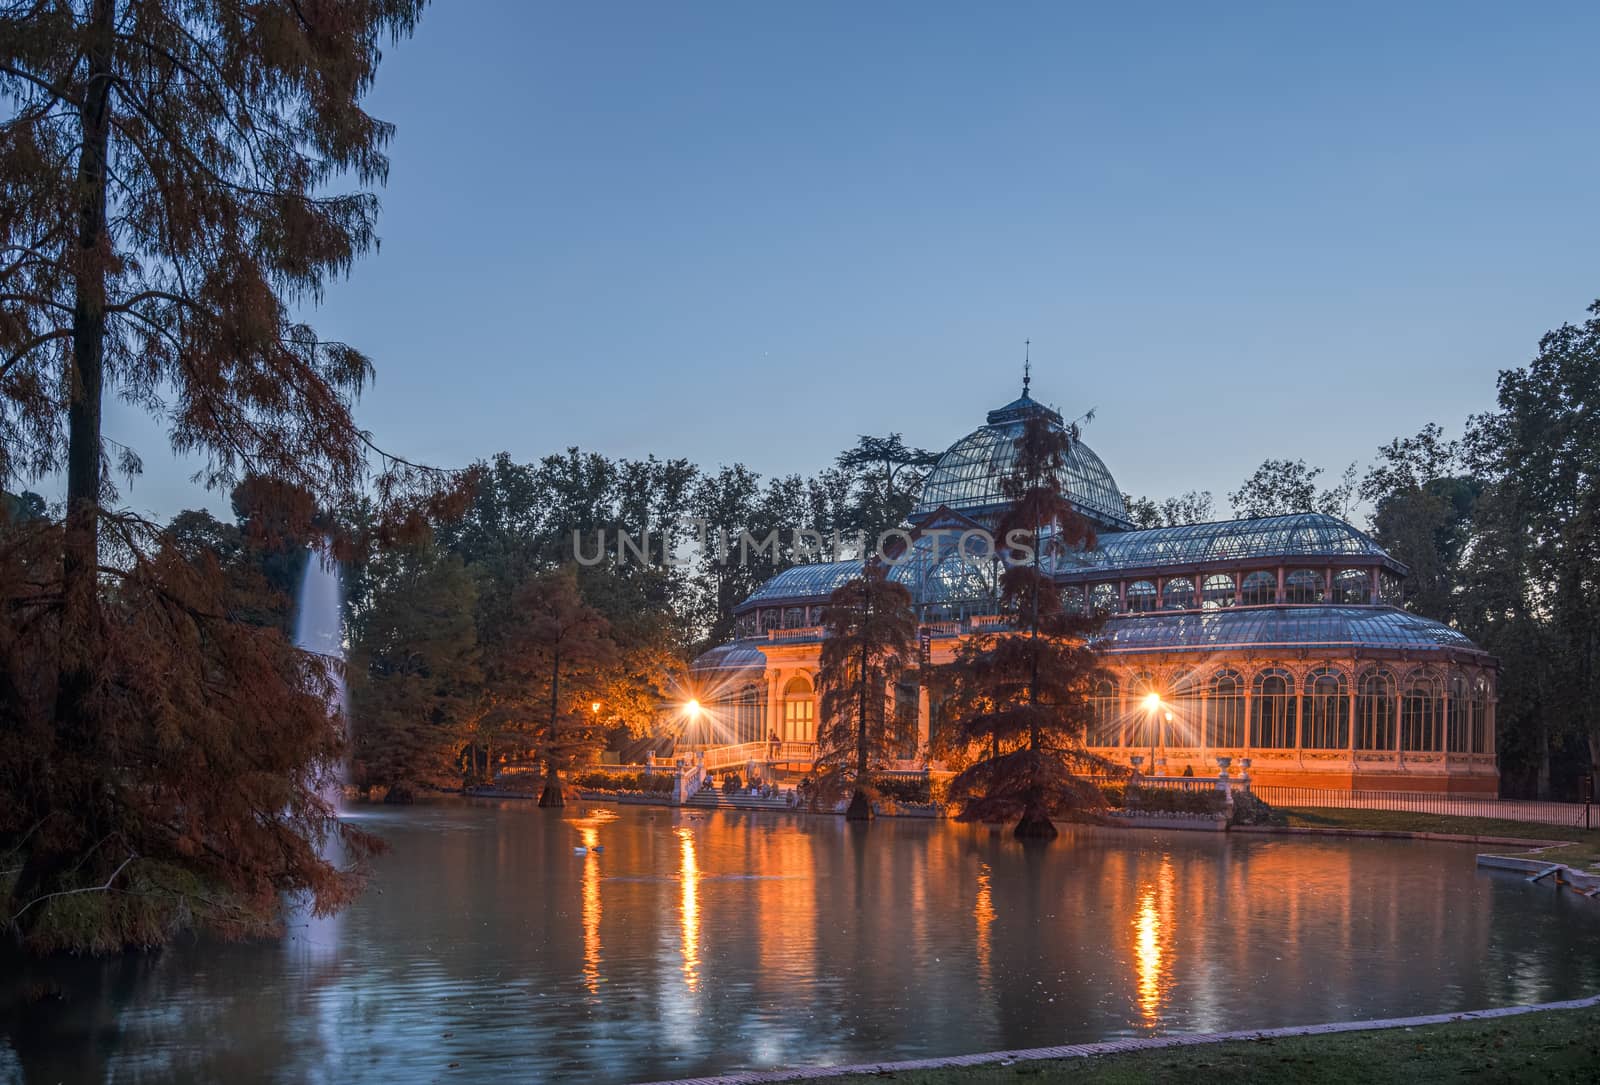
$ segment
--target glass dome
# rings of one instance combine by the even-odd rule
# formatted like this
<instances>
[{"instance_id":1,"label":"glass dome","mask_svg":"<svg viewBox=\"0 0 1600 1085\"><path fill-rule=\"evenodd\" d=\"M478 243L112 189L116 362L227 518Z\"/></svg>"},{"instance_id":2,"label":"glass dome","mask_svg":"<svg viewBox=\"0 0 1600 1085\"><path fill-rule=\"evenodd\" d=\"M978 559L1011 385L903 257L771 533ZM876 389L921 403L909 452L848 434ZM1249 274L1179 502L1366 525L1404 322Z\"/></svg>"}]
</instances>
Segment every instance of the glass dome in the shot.
<instances>
[{"instance_id":1,"label":"glass dome","mask_svg":"<svg viewBox=\"0 0 1600 1085\"><path fill-rule=\"evenodd\" d=\"M1001 490L1002 479L1012 470L1016 443L1027 417L1040 412L1058 427L1065 427L1060 414L1032 400L1025 390L1021 398L987 415L987 425L956 442L942 456L925 481L918 503L912 513L913 520L944 506L979 520L995 513L1008 503ZM1129 518L1124 497L1107 467L1085 443L1073 440L1062 479L1064 492L1077 509L1100 529L1127 530L1134 526Z\"/></svg>"}]
</instances>

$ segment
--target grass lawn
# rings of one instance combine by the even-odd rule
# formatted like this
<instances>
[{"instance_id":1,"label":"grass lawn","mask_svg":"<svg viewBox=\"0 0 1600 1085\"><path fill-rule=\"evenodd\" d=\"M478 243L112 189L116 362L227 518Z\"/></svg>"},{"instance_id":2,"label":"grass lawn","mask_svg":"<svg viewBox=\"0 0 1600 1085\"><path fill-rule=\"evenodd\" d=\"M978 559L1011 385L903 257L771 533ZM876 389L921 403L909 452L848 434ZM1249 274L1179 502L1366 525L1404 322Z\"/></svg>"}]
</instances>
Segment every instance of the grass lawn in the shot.
<instances>
[{"instance_id":1,"label":"grass lawn","mask_svg":"<svg viewBox=\"0 0 1600 1085\"><path fill-rule=\"evenodd\" d=\"M1600 831L1497 819L1459 817L1402 811L1322 808L1280 808L1291 826L1444 833L1549 840L1572 841L1566 848L1539 851L1535 857L1564 863L1580 870L1600 861ZM1487 849L1499 854L1522 854L1515 847L1504 846Z\"/></svg>"},{"instance_id":2,"label":"grass lawn","mask_svg":"<svg viewBox=\"0 0 1600 1085\"><path fill-rule=\"evenodd\" d=\"M932 1071L912 1071L816 1080L853 1085L890 1081L903 1085L1129 1085L1167 1082L1188 1085L1214 1081L1235 1085L1351 1082L1414 1085L1450 1082L1594 1083L1600 1075L1600 1009L1540 1012L1500 1019L1341 1034L1213 1044L1145 1052Z\"/></svg>"}]
</instances>

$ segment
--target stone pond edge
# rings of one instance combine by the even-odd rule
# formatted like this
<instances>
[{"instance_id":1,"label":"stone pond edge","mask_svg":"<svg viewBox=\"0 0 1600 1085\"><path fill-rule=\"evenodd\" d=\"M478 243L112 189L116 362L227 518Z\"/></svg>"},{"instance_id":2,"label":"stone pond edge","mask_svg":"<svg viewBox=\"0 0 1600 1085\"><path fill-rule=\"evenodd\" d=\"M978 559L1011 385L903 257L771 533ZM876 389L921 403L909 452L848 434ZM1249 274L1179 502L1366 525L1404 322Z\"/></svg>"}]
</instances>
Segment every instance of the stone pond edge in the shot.
<instances>
[{"instance_id":1,"label":"stone pond edge","mask_svg":"<svg viewBox=\"0 0 1600 1085\"><path fill-rule=\"evenodd\" d=\"M1585 998L1558 1002L1402 1018L1354 1021L1253 1030L1140 1038L921 1059L806 1068L739 1072L712 1076L661 1080L647 1085L754 1085L851 1076L994 1065L1008 1065L1018 1062L1069 1059L1159 1049L1402 1028L1516 1016L1534 1012L1600 1007L1600 994Z\"/></svg>"}]
</instances>

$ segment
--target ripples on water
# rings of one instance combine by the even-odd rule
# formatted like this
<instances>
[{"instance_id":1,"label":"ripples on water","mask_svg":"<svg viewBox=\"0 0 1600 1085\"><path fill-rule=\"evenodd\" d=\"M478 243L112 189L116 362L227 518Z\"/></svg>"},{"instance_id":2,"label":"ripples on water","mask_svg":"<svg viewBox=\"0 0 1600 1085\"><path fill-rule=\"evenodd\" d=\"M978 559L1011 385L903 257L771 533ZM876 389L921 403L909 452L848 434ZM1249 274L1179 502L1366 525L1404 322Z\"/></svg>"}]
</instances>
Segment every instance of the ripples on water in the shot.
<instances>
[{"instance_id":1,"label":"ripples on water","mask_svg":"<svg viewBox=\"0 0 1600 1085\"><path fill-rule=\"evenodd\" d=\"M359 904L331 920L299 919L282 943L222 946L194 942L113 961L0 962L0 1075L31 1081L396 1081L509 1074L520 1080L625 1082L747 1068L904 1058L1172 1032L1217 1030L1448 1011L1579 996L1600 988L1600 907L1473 867L1472 848L1430 843L1079 829L1040 849L983 828L890 819L859 827L831 818L583 806L548 812L528 804L477 802L355 812L393 845Z\"/></svg>"}]
</instances>

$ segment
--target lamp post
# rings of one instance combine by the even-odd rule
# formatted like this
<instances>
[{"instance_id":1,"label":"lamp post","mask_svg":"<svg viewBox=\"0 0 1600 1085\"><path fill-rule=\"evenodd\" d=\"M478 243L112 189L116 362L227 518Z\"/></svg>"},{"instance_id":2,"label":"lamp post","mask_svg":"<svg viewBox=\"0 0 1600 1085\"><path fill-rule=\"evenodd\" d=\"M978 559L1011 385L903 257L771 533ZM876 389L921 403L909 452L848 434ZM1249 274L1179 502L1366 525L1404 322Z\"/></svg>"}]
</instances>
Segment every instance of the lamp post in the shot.
<instances>
[{"instance_id":1,"label":"lamp post","mask_svg":"<svg viewBox=\"0 0 1600 1085\"><path fill-rule=\"evenodd\" d=\"M1158 740L1157 733L1160 727L1160 714L1162 707L1162 701L1160 695L1154 691L1145 696L1143 703L1148 715L1149 741L1150 745L1149 756L1152 776L1157 775L1157 767L1156 752Z\"/></svg>"}]
</instances>

